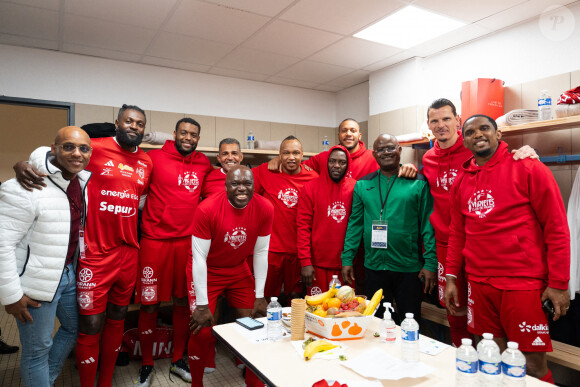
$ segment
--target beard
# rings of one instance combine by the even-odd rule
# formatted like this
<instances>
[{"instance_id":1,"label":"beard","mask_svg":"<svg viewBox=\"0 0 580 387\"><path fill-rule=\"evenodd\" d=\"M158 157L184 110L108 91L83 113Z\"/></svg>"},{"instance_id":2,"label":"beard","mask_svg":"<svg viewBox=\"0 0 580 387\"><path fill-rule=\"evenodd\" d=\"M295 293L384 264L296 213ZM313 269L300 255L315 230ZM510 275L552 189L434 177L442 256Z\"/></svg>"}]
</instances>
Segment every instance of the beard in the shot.
<instances>
[{"instance_id":1,"label":"beard","mask_svg":"<svg viewBox=\"0 0 580 387\"><path fill-rule=\"evenodd\" d=\"M178 152L183 156L187 156L194 152L196 150L197 144L192 144L192 147L188 150L183 149L183 147L181 143L175 142L175 145Z\"/></svg>"},{"instance_id":2,"label":"beard","mask_svg":"<svg viewBox=\"0 0 580 387\"><path fill-rule=\"evenodd\" d=\"M143 138L143 134L138 134L137 138L132 138L128 136L127 131L121 130L118 127L116 130L116 137L119 143L126 145L126 146L135 147L139 146L142 142Z\"/></svg>"},{"instance_id":3,"label":"beard","mask_svg":"<svg viewBox=\"0 0 580 387\"><path fill-rule=\"evenodd\" d=\"M490 148L487 149L479 151L476 151L475 154L479 157L486 157L492 154L492 149Z\"/></svg>"}]
</instances>

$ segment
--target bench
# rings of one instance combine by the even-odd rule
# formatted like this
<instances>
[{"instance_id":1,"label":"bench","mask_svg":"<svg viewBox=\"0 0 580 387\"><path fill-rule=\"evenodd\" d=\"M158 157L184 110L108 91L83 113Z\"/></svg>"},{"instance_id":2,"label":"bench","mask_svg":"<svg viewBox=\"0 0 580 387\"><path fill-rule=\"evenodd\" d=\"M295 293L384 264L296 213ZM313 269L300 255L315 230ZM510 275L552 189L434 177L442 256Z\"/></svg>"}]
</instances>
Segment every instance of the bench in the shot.
<instances>
[{"instance_id":1,"label":"bench","mask_svg":"<svg viewBox=\"0 0 580 387\"><path fill-rule=\"evenodd\" d=\"M580 348L575 346L552 340L553 352L548 352L547 357L548 361L561 365L565 367L580 371ZM422 302L421 317L425 319L447 327L449 327L446 310L425 302Z\"/></svg>"}]
</instances>

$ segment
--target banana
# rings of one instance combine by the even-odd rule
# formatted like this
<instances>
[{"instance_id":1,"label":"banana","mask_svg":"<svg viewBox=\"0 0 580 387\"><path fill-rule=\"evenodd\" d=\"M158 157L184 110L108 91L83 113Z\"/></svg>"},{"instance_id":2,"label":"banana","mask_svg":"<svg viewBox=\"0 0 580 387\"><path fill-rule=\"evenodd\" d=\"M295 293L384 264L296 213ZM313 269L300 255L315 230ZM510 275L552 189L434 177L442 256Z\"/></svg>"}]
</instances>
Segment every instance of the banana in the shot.
<instances>
[{"instance_id":1,"label":"banana","mask_svg":"<svg viewBox=\"0 0 580 387\"><path fill-rule=\"evenodd\" d=\"M338 291L333 284L332 288L330 289L326 292L319 294L315 296L306 296L305 298L307 303L310 305L314 306L319 305L323 303L325 299L328 299L334 297Z\"/></svg>"},{"instance_id":2,"label":"banana","mask_svg":"<svg viewBox=\"0 0 580 387\"><path fill-rule=\"evenodd\" d=\"M307 345L304 351L304 357L306 361L310 360L316 353L332 349L338 347L338 345L333 344L325 340L317 340L312 342Z\"/></svg>"},{"instance_id":3,"label":"banana","mask_svg":"<svg viewBox=\"0 0 580 387\"><path fill-rule=\"evenodd\" d=\"M382 298L383 290L382 288L378 290L377 290L373 296L371 300L367 305L363 313L364 316L372 315L377 306L381 300Z\"/></svg>"}]
</instances>

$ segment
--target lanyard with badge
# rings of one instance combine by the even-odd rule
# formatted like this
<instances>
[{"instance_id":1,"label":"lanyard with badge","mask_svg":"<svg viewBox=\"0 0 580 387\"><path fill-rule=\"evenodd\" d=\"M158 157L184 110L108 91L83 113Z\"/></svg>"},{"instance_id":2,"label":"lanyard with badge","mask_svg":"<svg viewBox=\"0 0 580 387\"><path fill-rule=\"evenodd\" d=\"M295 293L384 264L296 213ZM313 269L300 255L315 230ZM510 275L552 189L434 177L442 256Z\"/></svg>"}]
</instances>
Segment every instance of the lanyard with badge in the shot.
<instances>
[{"instance_id":1,"label":"lanyard with badge","mask_svg":"<svg viewBox=\"0 0 580 387\"><path fill-rule=\"evenodd\" d=\"M395 183L397 176L393 176L393 180L390 186L387 191L386 196L384 202L383 200L381 190L381 176L380 171L378 171L379 189L379 195L381 206L379 220L372 220L371 248L387 249L388 245L388 224L387 220L382 219L383 212L387 202L389 194Z\"/></svg>"}]
</instances>

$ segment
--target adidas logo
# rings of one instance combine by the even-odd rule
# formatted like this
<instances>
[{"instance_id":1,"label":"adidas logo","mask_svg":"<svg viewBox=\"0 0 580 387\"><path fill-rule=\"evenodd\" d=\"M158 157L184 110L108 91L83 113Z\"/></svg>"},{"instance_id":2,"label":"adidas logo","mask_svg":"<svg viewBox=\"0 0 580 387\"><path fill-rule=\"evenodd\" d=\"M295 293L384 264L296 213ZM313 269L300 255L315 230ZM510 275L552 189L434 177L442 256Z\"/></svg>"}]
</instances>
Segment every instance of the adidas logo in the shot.
<instances>
[{"instance_id":1,"label":"adidas logo","mask_svg":"<svg viewBox=\"0 0 580 387\"><path fill-rule=\"evenodd\" d=\"M86 365L94 363L95 361L93 357L91 357L87 359L80 362L80 364Z\"/></svg>"},{"instance_id":2,"label":"adidas logo","mask_svg":"<svg viewBox=\"0 0 580 387\"><path fill-rule=\"evenodd\" d=\"M105 166L114 167L114 164L112 160L109 160L108 162L104 164Z\"/></svg>"},{"instance_id":3,"label":"adidas logo","mask_svg":"<svg viewBox=\"0 0 580 387\"><path fill-rule=\"evenodd\" d=\"M148 329L148 330L140 332L140 334L146 335L151 334L154 332L150 329Z\"/></svg>"},{"instance_id":4,"label":"adidas logo","mask_svg":"<svg viewBox=\"0 0 580 387\"><path fill-rule=\"evenodd\" d=\"M200 358L194 355L190 356L189 355L189 359L194 360L200 360Z\"/></svg>"},{"instance_id":5,"label":"adidas logo","mask_svg":"<svg viewBox=\"0 0 580 387\"><path fill-rule=\"evenodd\" d=\"M544 346L545 344L541 339L539 336L532 342L533 347L534 346Z\"/></svg>"}]
</instances>

